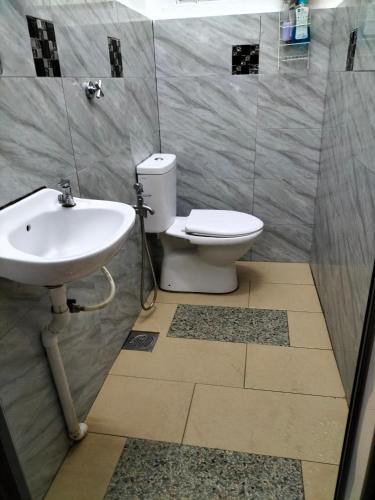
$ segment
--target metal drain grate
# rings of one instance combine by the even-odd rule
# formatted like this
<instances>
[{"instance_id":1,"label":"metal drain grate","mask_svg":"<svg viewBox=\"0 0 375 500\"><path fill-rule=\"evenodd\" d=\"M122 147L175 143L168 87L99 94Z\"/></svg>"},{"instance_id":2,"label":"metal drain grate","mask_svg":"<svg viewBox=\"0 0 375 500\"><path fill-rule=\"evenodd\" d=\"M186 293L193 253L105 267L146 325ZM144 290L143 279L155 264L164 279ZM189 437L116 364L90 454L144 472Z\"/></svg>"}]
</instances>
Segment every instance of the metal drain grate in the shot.
<instances>
[{"instance_id":1,"label":"metal drain grate","mask_svg":"<svg viewBox=\"0 0 375 500\"><path fill-rule=\"evenodd\" d=\"M132 330L129 334L122 348L128 350L132 350L152 352L155 345L158 339L159 333L154 332L140 331Z\"/></svg>"}]
</instances>

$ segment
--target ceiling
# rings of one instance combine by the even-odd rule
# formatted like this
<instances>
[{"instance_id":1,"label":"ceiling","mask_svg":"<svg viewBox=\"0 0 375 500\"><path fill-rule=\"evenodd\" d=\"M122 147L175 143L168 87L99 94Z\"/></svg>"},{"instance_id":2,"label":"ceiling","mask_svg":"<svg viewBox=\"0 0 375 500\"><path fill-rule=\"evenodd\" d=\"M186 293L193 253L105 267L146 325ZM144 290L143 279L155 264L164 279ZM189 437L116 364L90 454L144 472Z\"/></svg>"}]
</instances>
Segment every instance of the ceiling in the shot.
<instances>
[{"instance_id":1,"label":"ceiling","mask_svg":"<svg viewBox=\"0 0 375 500\"><path fill-rule=\"evenodd\" d=\"M147 16L152 19L165 19L207 16L236 14L251 13L274 12L280 10L282 0L181 0L118 0L123 3ZM336 7L342 0L310 0L309 5L314 8L329 8Z\"/></svg>"}]
</instances>

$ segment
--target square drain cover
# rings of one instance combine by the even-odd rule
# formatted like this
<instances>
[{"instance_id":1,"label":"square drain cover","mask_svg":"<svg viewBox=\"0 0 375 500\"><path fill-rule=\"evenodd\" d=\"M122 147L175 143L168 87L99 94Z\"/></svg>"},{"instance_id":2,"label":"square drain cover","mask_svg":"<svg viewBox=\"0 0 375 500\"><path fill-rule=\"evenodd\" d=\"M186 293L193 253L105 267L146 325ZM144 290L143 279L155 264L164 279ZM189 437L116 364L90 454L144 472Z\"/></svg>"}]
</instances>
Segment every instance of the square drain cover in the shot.
<instances>
[{"instance_id":1,"label":"square drain cover","mask_svg":"<svg viewBox=\"0 0 375 500\"><path fill-rule=\"evenodd\" d=\"M123 345L122 349L152 352L153 349L158 339L159 333L155 332L140 331L132 330L129 334L124 344Z\"/></svg>"}]
</instances>

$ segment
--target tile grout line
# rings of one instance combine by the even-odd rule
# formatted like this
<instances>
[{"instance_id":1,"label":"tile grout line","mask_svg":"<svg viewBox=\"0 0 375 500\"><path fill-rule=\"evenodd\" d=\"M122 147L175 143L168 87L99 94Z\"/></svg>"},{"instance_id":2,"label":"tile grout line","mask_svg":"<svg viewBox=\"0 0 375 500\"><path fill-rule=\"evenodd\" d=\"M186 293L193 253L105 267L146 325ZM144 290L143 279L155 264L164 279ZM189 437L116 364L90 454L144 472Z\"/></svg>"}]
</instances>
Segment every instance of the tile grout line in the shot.
<instances>
[{"instance_id":1,"label":"tile grout line","mask_svg":"<svg viewBox=\"0 0 375 500\"><path fill-rule=\"evenodd\" d=\"M244 370L244 374L243 387L245 390L246 386L246 380L247 364L247 355L248 349L247 351L248 344L245 344L245 359Z\"/></svg>"},{"instance_id":2,"label":"tile grout line","mask_svg":"<svg viewBox=\"0 0 375 500\"><path fill-rule=\"evenodd\" d=\"M195 448L204 448L221 450L228 451L232 451L245 454L252 455L256 455L264 457L278 458L292 460L309 463L316 464L328 465L332 466L339 467L339 463L337 463L307 459L281 455L274 455L256 452L248 451L242 451L237 449L229 448L212 447L205 445L203 446L195 444L185 444L181 442L173 441L166 441L158 439L152 439L144 437L129 436L128 434L127 436L116 434L112 434L108 432L103 433L101 432L89 431L90 434L104 436L108 436L115 437L127 440L130 439L137 439L145 441L153 441L172 444L181 445L187 446Z\"/></svg>"},{"instance_id":3,"label":"tile grout line","mask_svg":"<svg viewBox=\"0 0 375 500\"><path fill-rule=\"evenodd\" d=\"M238 386L226 385L203 382L184 381L171 379L156 378L136 376L132 375L128 375L114 374L113 373L108 376L120 377L134 379L149 380L166 382L175 383L187 384L194 385L193 394L194 395L196 386L199 385L212 387L216 387L230 389L238 389L246 391L255 391L275 393L282 394L287 394L304 396L325 398L336 399L347 401L345 396L338 396L306 393L277 390L271 389L257 388ZM189 410L189 414L191 405L190 403ZM191 401L192 404L192 398Z\"/></svg>"},{"instance_id":4,"label":"tile grout line","mask_svg":"<svg viewBox=\"0 0 375 500\"><path fill-rule=\"evenodd\" d=\"M182 445L184 441L188 423L190 415L192 404L197 384L195 382L193 389L191 398L187 414L186 420L182 437L181 442L180 444Z\"/></svg>"}]
</instances>

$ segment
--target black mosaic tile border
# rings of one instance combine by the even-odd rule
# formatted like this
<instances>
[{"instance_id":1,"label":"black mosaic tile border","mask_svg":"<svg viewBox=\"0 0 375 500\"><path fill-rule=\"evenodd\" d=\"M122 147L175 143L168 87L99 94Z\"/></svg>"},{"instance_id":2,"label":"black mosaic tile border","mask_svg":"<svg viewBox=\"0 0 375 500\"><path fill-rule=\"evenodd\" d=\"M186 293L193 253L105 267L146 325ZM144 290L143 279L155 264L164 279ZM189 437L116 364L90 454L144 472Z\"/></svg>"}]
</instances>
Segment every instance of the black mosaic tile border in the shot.
<instances>
[{"instance_id":1,"label":"black mosaic tile border","mask_svg":"<svg viewBox=\"0 0 375 500\"><path fill-rule=\"evenodd\" d=\"M346 64L346 71L353 71L354 67L355 53L356 52L357 38L358 30L354 29L350 34Z\"/></svg>"},{"instance_id":2,"label":"black mosaic tile border","mask_svg":"<svg viewBox=\"0 0 375 500\"><path fill-rule=\"evenodd\" d=\"M123 77L123 69L121 49L121 43L119 39L111 37L108 37L109 57L110 58L111 72L112 77Z\"/></svg>"},{"instance_id":3,"label":"black mosaic tile border","mask_svg":"<svg viewBox=\"0 0 375 500\"><path fill-rule=\"evenodd\" d=\"M238 498L258 500L273 499L304 500L304 492L301 461L299 460L259 455L238 452L147 440L128 438L121 456L106 492L105 500L136 499L230 499Z\"/></svg>"},{"instance_id":4,"label":"black mosaic tile border","mask_svg":"<svg viewBox=\"0 0 375 500\"><path fill-rule=\"evenodd\" d=\"M61 73L57 46L54 27L52 22L30 16L26 16L27 20L30 37L32 52L37 76L42 77L61 77Z\"/></svg>"},{"instance_id":5,"label":"black mosaic tile border","mask_svg":"<svg viewBox=\"0 0 375 500\"><path fill-rule=\"evenodd\" d=\"M167 335L171 337L220 341L264 344L286 346L290 346L288 322L286 311L217 306L178 305Z\"/></svg>"},{"instance_id":6,"label":"black mosaic tile border","mask_svg":"<svg viewBox=\"0 0 375 500\"><path fill-rule=\"evenodd\" d=\"M259 70L259 44L254 44L252 45L240 45L232 46L232 75L254 74L258 74Z\"/></svg>"}]
</instances>

